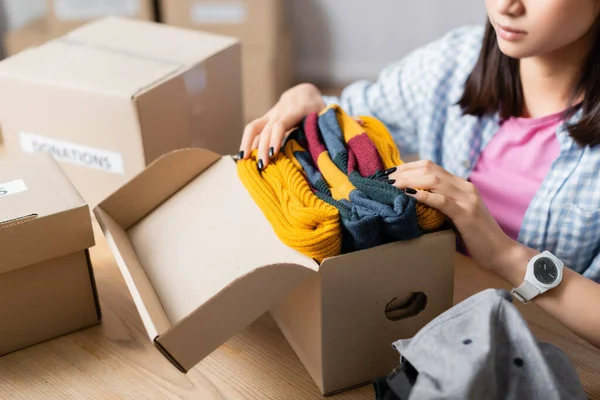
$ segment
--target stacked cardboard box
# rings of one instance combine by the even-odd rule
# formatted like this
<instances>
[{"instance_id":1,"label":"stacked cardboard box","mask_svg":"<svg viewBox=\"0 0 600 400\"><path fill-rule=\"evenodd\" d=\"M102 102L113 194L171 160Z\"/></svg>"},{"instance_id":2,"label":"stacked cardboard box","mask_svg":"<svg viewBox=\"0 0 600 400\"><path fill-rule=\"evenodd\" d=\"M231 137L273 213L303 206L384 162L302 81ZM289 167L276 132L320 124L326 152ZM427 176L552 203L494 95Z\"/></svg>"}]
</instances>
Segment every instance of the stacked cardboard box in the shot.
<instances>
[{"instance_id":1,"label":"stacked cardboard box","mask_svg":"<svg viewBox=\"0 0 600 400\"><path fill-rule=\"evenodd\" d=\"M183 147L199 146L224 154L237 154L243 129L241 91L240 43L235 38L183 29L156 23L117 17L108 17L90 23L46 44L23 52L0 62L0 123L4 150L7 154L46 151L54 155L85 200L93 206L163 153Z\"/></svg>"},{"instance_id":2,"label":"stacked cardboard box","mask_svg":"<svg viewBox=\"0 0 600 400\"><path fill-rule=\"evenodd\" d=\"M3 157L0 161L0 252L2 259L0 263L0 355L20 349L99 323L101 317L93 270L87 250L95 244L89 207L83 200L61 169L58 163L48 154Z\"/></svg>"},{"instance_id":3,"label":"stacked cardboard box","mask_svg":"<svg viewBox=\"0 0 600 400\"><path fill-rule=\"evenodd\" d=\"M10 56L33 46L37 46L63 35L72 30L96 19L108 16L118 16L141 20L156 21L154 2L150 0L48 0L45 17L33 21L18 29L8 32L4 38L5 50L5 55Z\"/></svg>"},{"instance_id":4,"label":"stacked cardboard box","mask_svg":"<svg viewBox=\"0 0 600 400\"><path fill-rule=\"evenodd\" d=\"M293 40L286 23L285 0L236 0L232 1L214 0L161 0L160 14L162 22L167 24L233 36L241 39L242 49L244 115L246 122L262 115L276 102L283 91L294 84Z\"/></svg>"}]
</instances>

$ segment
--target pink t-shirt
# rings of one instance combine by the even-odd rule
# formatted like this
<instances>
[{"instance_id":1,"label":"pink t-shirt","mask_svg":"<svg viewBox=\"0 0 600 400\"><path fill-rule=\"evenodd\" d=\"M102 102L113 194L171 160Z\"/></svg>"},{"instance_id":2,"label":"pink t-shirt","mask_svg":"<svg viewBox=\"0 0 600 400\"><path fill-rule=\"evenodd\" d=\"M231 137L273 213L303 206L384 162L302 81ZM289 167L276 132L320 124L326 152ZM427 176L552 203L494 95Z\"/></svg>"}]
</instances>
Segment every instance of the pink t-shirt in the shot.
<instances>
[{"instance_id":1,"label":"pink t-shirt","mask_svg":"<svg viewBox=\"0 0 600 400\"><path fill-rule=\"evenodd\" d=\"M484 203L507 235L516 240L518 236L524 215L533 197L539 188L551 165L558 155L560 148L556 135L556 131L561 121L561 112L547 116L538 118L511 118L505 121L483 151L469 179L477 188Z\"/></svg>"}]
</instances>

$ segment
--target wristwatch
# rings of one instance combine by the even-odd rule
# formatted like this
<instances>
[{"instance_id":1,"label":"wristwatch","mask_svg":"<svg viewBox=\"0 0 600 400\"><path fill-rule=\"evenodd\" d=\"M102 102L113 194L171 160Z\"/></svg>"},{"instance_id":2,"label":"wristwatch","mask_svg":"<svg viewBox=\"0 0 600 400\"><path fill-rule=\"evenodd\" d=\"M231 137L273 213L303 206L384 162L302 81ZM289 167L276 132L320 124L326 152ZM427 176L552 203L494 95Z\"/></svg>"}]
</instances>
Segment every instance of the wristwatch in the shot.
<instances>
[{"instance_id":1,"label":"wristwatch","mask_svg":"<svg viewBox=\"0 0 600 400\"><path fill-rule=\"evenodd\" d=\"M564 263L549 251L544 251L529 260L524 281L519 287L513 289L511 293L523 303L527 303L537 296L559 285L562 280Z\"/></svg>"}]
</instances>

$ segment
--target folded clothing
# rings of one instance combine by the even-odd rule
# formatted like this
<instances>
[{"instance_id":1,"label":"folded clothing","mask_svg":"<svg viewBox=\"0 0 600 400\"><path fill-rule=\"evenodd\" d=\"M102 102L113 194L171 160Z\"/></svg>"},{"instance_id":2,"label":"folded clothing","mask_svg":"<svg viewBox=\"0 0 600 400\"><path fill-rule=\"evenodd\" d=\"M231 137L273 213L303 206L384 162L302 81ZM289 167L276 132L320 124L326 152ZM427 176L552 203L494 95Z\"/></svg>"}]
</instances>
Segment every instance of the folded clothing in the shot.
<instances>
[{"instance_id":1,"label":"folded clothing","mask_svg":"<svg viewBox=\"0 0 600 400\"><path fill-rule=\"evenodd\" d=\"M415 238L427 231L439 228L445 221L445 216L437 211L418 203L414 197L408 196L401 190L378 179L384 175L384 171L403 162L391 136L383 124L373 117L360 117L365 122L362 126L337 106L329 106L321 112L308 115L303 120L286 139L281 152L276 155L261 172L257 167L257 152L253 151L249 158L238 161L237 168L240 179L267 219L282 242L320 262L326 258L395 241Z\"/></svg>"},{"instance_id":2,"label":"folded clothing","mask_svg":"<svg viewBox=\"0 0 600 400\"><path fill-rule=\"evenodd\" d=\"M294 142L293 146L285 146L285 154L296 162L305 172L318 197L337 207L340 212L343 232L342 251L347 252L369 248L394 241L412 239L422 234L418 224L415 206L416 200L398 189L384 182L373 179L363 178L357 170L352 170L351 175L361 187L360 191L349 178L335 163L345 158L341 149L334 149L336 162L330 157L328 150L321 138L318 120L319 116L315 113L307 116L301 125L287 139ZM376 149L373 145L367 152L348 157L349 161L356 159L355 166L366 165L375 173L382 168L372 169L379 163ZM331 139L340 136L341 130L328 129L323 136Z\"/></svg>"},{"instance_id":3,"label":"folded clothing","mask_svg":"<svg viewBox=\"0 0 600 400\"><path fill-rule=\"evenodd\" d=\"M383 123L375 118L361 115L362 125L349 115L340 107L334 104L327 107L319 115L319 126L328 150L336 149L336 154L332 155L332 159L341 170L349 173L351 182L355 182L357 174L352 175L352 171L358 170L360 177L375 177L382 176L384 171L396 166L403 164L399 151L391 135ZM446 216L439 211L424 204L417 202L416 209L419 226L424 232L432 231L441 227L447 220ZM337 154L343 152L343 148L332 139L340 137L339 141L347 143L348 151L346 156L341 156ZM390 187L389 190L393 191L396 188Z\"/></svg>"},{"instance_id":4,"label":"folded clothing","mask_svg":"<svg viewBox=\"0 0 600 400\"><path fill-rule=\"evenodd\" d=\"M340 254L342 241L339 212L336 208L320 199L313 193L305 178L292 162L282 154L278 154L261 174L257 168L256 151L248 158L237 162L238 175L241 181L272 226L276 234L283 243L320 262L324 259Z\"/></svg>"}]
</instances>

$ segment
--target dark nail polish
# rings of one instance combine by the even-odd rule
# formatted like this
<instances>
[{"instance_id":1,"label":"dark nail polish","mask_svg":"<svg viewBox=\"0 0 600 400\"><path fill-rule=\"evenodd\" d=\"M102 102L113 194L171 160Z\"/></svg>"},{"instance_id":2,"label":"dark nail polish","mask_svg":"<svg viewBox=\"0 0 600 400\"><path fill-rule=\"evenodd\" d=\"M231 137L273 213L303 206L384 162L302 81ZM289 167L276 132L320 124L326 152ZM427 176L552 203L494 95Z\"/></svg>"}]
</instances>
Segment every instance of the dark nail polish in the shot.
<instances>
[{"instance_id":1,"label":"dark nail polish","mask_svg":"<svg viewBox=\"0 0 600 400\"><path fill-rule=\"evenodd\" d=\"M274 148L272 147L269 148L269 153L268 153L270 158L274 156Z\"/></svg>"},{"instance_id":2,"label":"dark nail polish","mask_svg":"<svg viewBox=\"0 0 600 400\"><path fill-rule=\"evenodd\" d=\"M406 188L404 189L405 193L414 195L415 194L417 193L415 189L410 188Z\"/></svg>"},{"instance_id":3,"label":"dark nail polish","mask_svg":"<svg viewBox=\"0 0 600 400\"><path fill-rule=\"evenodd\" d=\"M389 175L393 173L397 170L397 167L393 167L389 169L384 172L384 175Z\"/></svg>"},{"instance_id":4,"label":"dark nail polish","mask_svg":"<svg viewBox=\"0 0 600 400\"><path fill-rule=\"evenodd\" d=\"M240 160L244 158L244 151L240 151L238 154L238 160Z\"/></svg>"},{"instance_id":5,"label":"dark nail polish","mask_svg":"<svg viewBox=\"0 0 600 400\"><path fill-rule=\"evenodd\" d=\"M260 159L259 158L258 165L258 170L261 171L262 171L263 167L263 165L264 165L262 160Z\"/></svg>"},{"instance_id":6,"label":"dark nail polish","mask_svg":"<svg viewBox=\"0 0 600 400\"><path fill-rule=\"evenodd\" d=\"M397 181L392 179L386 179L388 180L383 181L391 185L392 184L393 184Z\"/></svg>"}]
</instances>

